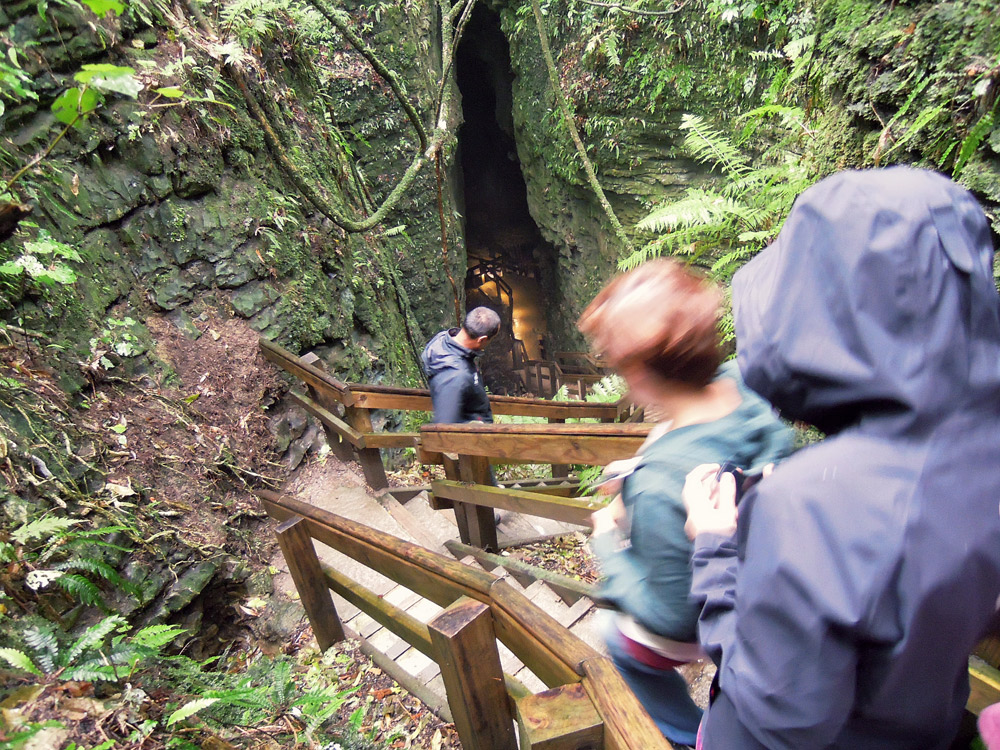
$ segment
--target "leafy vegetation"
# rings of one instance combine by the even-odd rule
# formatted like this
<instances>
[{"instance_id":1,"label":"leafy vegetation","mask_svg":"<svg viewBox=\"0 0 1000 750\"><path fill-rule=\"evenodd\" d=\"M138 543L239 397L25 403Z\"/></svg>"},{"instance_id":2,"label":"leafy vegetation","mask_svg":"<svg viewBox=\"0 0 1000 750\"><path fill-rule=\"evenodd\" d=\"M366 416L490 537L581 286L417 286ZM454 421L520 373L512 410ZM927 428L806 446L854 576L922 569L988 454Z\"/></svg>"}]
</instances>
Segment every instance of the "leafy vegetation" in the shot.
<instances>
[{"instance_id":1,"label":"leafy vegetation","mask_svg":"<svg viewBox=\"0 0 1000 750\"><path fill-rule=\"evenodd\" d=\"M698 116L684 115L680 128L686 132L685 147L694 158L719 170L724 178L720 187L688 188L683 197L660 206L639 223L638 228L663 233L639 250L623 258L619 265L623 269L633 268L648 258L663 254L685 257L693 262L708 260L710 274L725 282L744 263L776 237L796 196L812 183L813 179L798 159L780 143L752 160L749 155ZM793 123L801 123L802 111L791 108L766 107L751 112L744 119L780 114Z\"/></svg>"}]
</instances>

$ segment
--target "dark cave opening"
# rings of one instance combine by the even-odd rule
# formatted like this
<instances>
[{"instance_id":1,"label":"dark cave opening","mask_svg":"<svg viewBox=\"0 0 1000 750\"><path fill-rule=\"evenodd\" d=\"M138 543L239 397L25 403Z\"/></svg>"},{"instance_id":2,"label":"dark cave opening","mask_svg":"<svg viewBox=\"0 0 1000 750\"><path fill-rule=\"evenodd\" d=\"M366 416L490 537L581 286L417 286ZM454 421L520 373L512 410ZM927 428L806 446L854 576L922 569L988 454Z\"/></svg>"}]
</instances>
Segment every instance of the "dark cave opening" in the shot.
<instances>
[{"instance_id":1,"label":"dark cave opening","mask_svg":"<svg viewBox=\"0 0 1000 750\"><path fill-rule=\"evenodd\" d=\"M456 78L461 95L464 121L458 132L468 269L465 284L467 310L484 304L501 314L502 332L486 351L483 360L484 377L493 392L517 393L524 389L515 371L525 361L547 359L545 299L544 291L553 281L554 250L543 238L529 211L527 189L518 158L514 132L512 87L514 75L511 69L509 47L496 13L481 5L476 6L456 55Z\"/></svg>"}]
</instances>

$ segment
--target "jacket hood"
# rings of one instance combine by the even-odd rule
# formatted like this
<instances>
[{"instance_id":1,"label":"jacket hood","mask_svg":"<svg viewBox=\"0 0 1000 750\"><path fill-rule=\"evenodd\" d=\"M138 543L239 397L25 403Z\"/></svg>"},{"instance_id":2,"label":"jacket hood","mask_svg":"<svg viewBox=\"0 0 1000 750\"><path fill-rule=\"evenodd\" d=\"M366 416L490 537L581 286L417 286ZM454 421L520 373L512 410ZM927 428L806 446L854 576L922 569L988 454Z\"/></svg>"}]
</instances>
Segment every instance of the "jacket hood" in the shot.
<instances>
[{"instance_id":1,"label":"jacket hood","mask_svg":"<svg viewBox=\"0 0 1000 750\"><path fill-rule=\"evenodd\" d=\"M993 248L985 215L970 193L938 173L896 166L890 169L843 172L819 182L798 197L777 240L736 274L733 283L733 306L740 367L746 383L790 418L805 420L830 433L863 420L876 422L895 432L930 427L948 413L1000 395L1000 310L992 272Z\"/></svg>"},{"instance_id":2,"label":"jacket hood","mask_svg":"<svg viewBox=\"0 0 1000 750\"><path fill-rule=\"evenodd\" d=\"M421 356L421 360L427 379L446 369L468 369L468 363L474 360L476 352L466 348L457 343L452 336L452 331L457 332L458 328L438 332L428 343Z\"/></svg>"}]
</instances>

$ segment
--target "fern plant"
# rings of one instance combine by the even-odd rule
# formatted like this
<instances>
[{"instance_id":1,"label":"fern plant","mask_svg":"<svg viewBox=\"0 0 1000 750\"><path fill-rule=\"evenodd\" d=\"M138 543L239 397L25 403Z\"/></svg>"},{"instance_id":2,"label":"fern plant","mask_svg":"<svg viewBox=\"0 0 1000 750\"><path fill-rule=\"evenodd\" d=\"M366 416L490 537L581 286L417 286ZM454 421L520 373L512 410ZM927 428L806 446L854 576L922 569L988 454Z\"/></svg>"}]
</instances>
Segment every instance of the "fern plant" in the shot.
<instances>
[{"instance_id":1,"label":"fern plant","mask_svg":"<svg viewBox=\"0 0 1000 750\"><path fill-rule=\"evenodd\" d=\"M250 726L262 723L274 724L285 718L300 722L309 738L326 722L333 717L355 689L338 690L326 685L300 684L293 668L293 662L283 656L272 660L261 658L241 674L233 674L226 670L206 671L204 665L181 657L172 659L169 666L176 686L183 686L198 697L178 709L169 719L174 722L197 714L202 720L217 726Z\"/></svg>"},{"instance_id":2,"label":"fern plant","mask_svg":"<svg viewBox=\"0 0 1000 750\"><path fill-rule=\"evenodd\" d=\"M114 534L130 531L128 527L120 525L85 529L78 528L82 520L53 515L47 515L23 525L11 533L9 542L0 542L0 564L19 560L24 563L27 571L23 581L26 587L37 592L54 584L71 597L89 606L106 608L100 584L105 584L134 596L140 595L137 587L119 574L117 570L102 558L102 552L110 550L125 554L131 549L108 540Z\"/></svg>"},{"instance_id":3,"label":"fern plant","mask_svg":"<svg viewBox=\"0 0 1000 750\"><path fill-rule=\"evenodd\" d=\"M130 678L139 666L159 657L163 648L186 631L174 625L155 625L142 629L130 637L125 636L130 626L121 615L111 615L88 628L78 637L71 639L49 622L33 625L24 632L24 641L31 653L14 648L0 648L0 658L15 668L48 682L60 680L120 682Z\"/></svg>"},{"instance_id":4,"label":"fern plant","mask_svg":"<svg viewBox=\"0 0 1000 750\"><path fill-rule=\"evenodd\" d=\"M777 235L796 196L813 182L799 161L776 147L757 160L762 166L755 166L750 157L726 136L710 126L700 117L688 114L683 117L681 127L686 133L684 148L696 159L721 171L725 180L721 187L688 188L683 197L658 207L637 225L640 229L661 233L658 237L620 261L620 268L628 270L653 257L668 255L684 257L708 266L712 276L726 282L740 266L772 240ZM801 109L765 107L747 114L745 119L780 115L785 122L801 122ZM748 128L744 133L752 133L755 128Z\"/></svg>"},{"instance_id":5,"label":"fern plant","mask_svg":"<svg viewBox=\"0 0 1000 750\"><path fill-rule=\"evenodd\" d=\"M705 262L716 279L727 281L737 269L776 237L795 199L812 181L804 168L794 159L776 148L759 160L763 166L755 166L750 157L728 138L696 115L684 115L680 128L685 131L684 148L696 159L721 171L726 182L719 188L687 188L683 197L660 206L638 224L640 229L662 234L618 263L623 270L634 268L648 259L662 255L672 255ZM756 110L744 117L753 118L779 115L787 122L793 122L801 110L783 107ZM755 128L748 128L744 133L752 133Z\"/></svg>"}]
</instances>

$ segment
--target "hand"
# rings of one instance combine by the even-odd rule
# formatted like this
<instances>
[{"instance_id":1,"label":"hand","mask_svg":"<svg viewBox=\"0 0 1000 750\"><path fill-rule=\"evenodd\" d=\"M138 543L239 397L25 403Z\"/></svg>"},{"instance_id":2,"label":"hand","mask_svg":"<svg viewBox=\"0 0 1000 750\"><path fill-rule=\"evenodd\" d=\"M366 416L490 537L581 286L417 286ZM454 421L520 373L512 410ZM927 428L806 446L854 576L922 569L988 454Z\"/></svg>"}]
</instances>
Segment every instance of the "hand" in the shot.
<instances>
[{"instance_id":1,"label":"hand","mask_svg":"<svg viewBox=\"0 0 1000 750\"><path fill-rule=\"evenodd\" d=\"M595 536L603 533L620 529L626 516L624 504L620 493L613 501L603 508L592 513L590 517L590 522Z\"/></svg>"},{"instance_id":2,"label":"hand","mask_svg":"<svg viewBox=\"0 0 1000 750\"><path fill-rule=\"evenodd\" d=\"M690 540L703 533L714 533L729 537L735 533L737 522L736 495L736 483L732 474L724 473L718 482L714 478L720 467L719 464L704 464L697 467L687 475L682 493L682 498L688 513L685 531Z\"/></svg>"},{"instance_id":3,"label":"hand","mask_svg":"<svg viewBox=\"0 0 1000 750\"><path fill-rule=\"evenodd\" d=\"M601 476L601 482L596 489L596 494L607 496L615 496L621 492L624 480L623 476L627 476L635 466L637 462L636 458L621 459L610 462L604 469Z\"/></svg>"}]
</instances>

